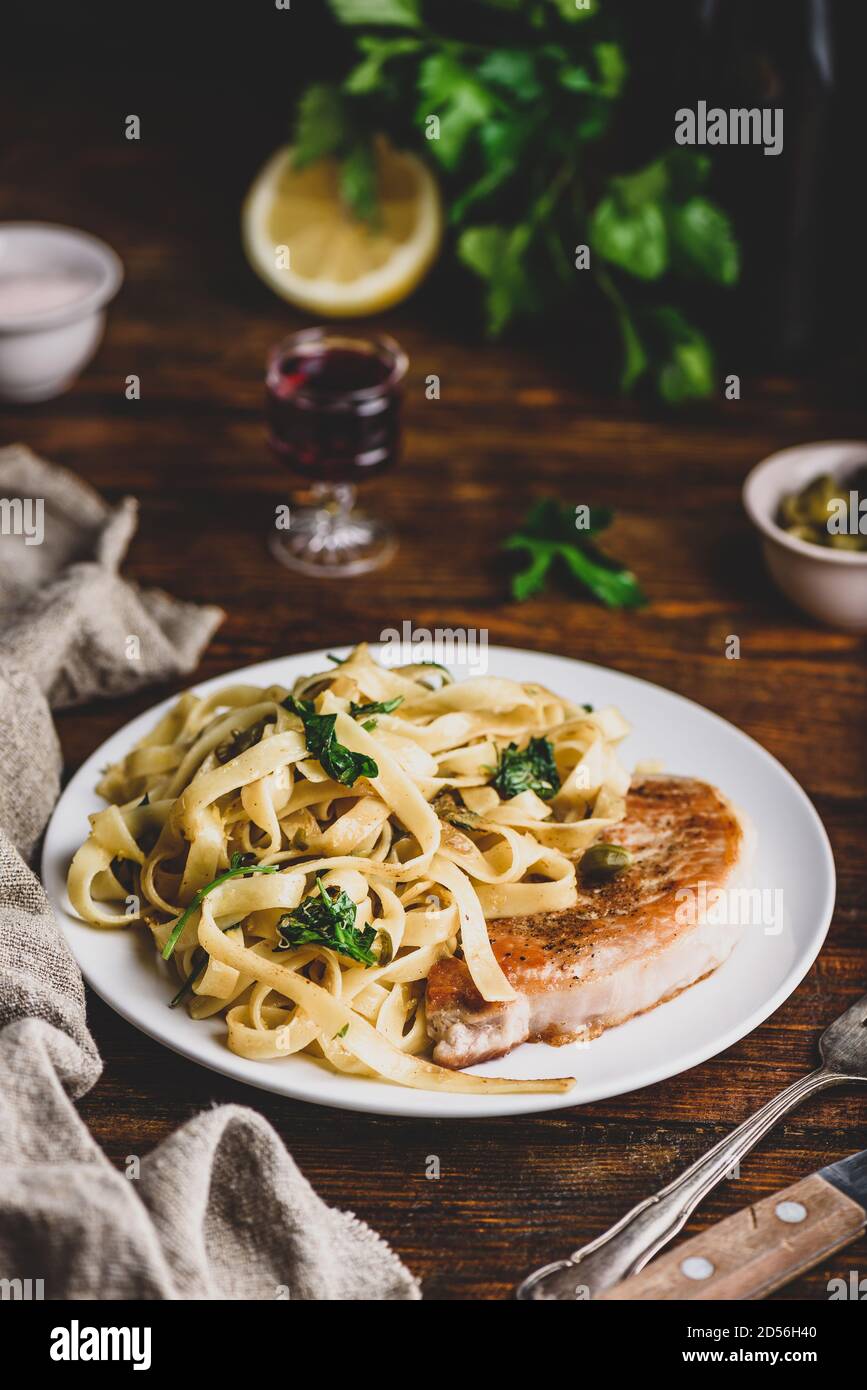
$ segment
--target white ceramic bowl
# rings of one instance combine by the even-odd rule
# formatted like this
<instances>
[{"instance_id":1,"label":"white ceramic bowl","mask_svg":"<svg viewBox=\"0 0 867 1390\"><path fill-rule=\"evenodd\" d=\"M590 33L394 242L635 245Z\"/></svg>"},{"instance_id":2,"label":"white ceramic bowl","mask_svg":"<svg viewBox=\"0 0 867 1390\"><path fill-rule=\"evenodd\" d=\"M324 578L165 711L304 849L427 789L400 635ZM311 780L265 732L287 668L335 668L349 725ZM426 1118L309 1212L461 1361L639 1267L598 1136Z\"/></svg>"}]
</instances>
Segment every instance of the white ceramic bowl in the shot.
<instances>
[{"instance_id":1,"label":"white ceramic bowl","mask_svg":"<svg viewBox=\"0 0 867 1390\"><path fill-rule=\"evenodd\" d=\"M830 626L867 634L867 553L828 549L789 535L775 520L784 495L796 492L820 474L829 473L842 481L867 461L867 441L828 441L789 448L768 456L749 473L743 486L743 500L748 516L761 535L764 555L769 571L780 589L807 614Z\"/></svg>"},{"instance_id":2,"label":"white ceramic bowl","mask_svg":"<svg viewBox=\"0 0 867 1390\"><path fill-rule=\"evenodd\" d=\"M85 232L49 223L0 222L0 280L13 285L17 277L63 276L79 282L82 288L76 297L58 307L0 313L0 399L18 402L45 401L67 389L95 352L104 332L105 306L116 293L124 277L121 261L105 243Z\"/></svg>"}]
</instances>

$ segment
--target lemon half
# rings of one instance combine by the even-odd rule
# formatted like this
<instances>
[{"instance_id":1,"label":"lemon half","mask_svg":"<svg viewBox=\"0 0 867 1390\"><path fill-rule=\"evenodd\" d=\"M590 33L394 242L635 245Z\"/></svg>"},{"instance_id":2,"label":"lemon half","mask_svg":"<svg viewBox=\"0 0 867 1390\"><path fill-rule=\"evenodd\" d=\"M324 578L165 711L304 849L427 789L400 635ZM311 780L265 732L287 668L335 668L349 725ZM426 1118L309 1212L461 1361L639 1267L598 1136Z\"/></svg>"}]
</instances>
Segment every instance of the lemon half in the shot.
<instances>
[{"instance_id":1,"label":"lemon half","mask_svg":"<svg viewBox=\"0 0 867 1390\"><path fill-rule=\"evenodd\" d=\"M326 317L358 316L384 310L407 296L423 278L436 256L442 236L442 205L437 184L423 163L412 154L396 150L380 137L376 149L379 212L375 228L355 218L347 209L339 192L339 167L336 160L327 157L301 170L293 167L291 146L279 150L263 167L249 191L242 210L242 230L245 252L254 271L277 293L299 307Z\"/></svg>"}]
</instances>

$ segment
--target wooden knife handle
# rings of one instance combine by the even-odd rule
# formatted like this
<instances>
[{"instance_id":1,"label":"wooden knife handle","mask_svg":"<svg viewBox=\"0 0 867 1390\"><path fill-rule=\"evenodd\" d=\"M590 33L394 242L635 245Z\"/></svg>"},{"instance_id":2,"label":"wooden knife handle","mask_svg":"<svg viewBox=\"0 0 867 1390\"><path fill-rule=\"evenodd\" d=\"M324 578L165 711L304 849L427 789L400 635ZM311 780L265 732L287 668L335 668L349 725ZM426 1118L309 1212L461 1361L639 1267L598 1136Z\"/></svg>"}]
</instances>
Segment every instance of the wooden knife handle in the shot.
<instances>
[{"instance_id":1,"label":"wooden knife handle","mask_svg":"<svg viewBox=\"0 0 867 1390\"><path fill-rule=\"evenodd\" d=\"M867 1226L867 1213L861 1206L815 1173L786 1189L732 1215L653 1261L646 1269L597 1296L601 1300L738 1300L763 1298L856 1237Z\"/></svg>"}]
</instances>

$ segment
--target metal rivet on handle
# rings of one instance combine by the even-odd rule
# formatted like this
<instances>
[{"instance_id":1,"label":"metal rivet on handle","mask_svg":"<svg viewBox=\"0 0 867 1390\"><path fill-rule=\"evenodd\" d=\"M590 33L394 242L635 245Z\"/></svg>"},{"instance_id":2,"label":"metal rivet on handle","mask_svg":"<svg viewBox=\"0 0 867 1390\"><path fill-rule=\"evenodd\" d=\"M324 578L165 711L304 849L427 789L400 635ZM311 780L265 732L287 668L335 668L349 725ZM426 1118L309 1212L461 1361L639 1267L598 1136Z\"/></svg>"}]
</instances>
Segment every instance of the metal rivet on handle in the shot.
<instances>
[{"instance_id":1,"label":"metal rivet on handle","mask_svg":"<svg viewBox=\"0 0 867 1390\"><path fill-rule=\"evenodd\" d=\"M707 1259L703 1257L693 1256L682 1261L680 1268L684 1276L693 1280L703 1280L709 1278L714 1272L714 1265Z\"/></svg>"},{"instance_id":2,"label":"metal rivet on handle","mask_svg":"<svg viewBox=\"0 0 867 1390\"><path fill-rule=\"evenodd\" d=\"M785 1201L778 1204L775 1209L776 1216L783 1222L793 1224L799 1223L805 1220L808 1214L805 1206L799 1202L793 1201Z\"/></svg>"}]
</instances>

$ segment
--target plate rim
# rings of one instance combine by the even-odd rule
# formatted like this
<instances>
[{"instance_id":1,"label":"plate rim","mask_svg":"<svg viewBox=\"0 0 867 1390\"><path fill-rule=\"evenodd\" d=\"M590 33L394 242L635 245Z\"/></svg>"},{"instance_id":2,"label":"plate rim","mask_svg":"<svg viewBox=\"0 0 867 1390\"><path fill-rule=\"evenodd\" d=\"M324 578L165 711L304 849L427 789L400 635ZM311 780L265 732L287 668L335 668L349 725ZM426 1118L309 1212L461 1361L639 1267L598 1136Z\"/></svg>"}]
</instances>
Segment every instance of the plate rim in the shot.
<instances>
[{"instance_id":1,"label":"plate rim","mask_svg":"<svg viewBox=\"0 0 867 1390\"><path fill-rule=\"evenodd\" d=\"M435 1103L441 1093L407 1088L378 1079L342 1095L320 1097L304 1088L269 1085L269 1069L226 1050L219 1061L202 1055L194 1031L189 1046L167 1037L125 1006L122 999L100 985L78 958L73 939L66 930L67 919L78 929L86 926L73 917L62 894L53 891L56 879L50 853L66 799L108 745L142 719L154 723L187 689L204 694L224 683L253 678L258 673L279 663L328 660L328 651L354 644L337 642L328 647L278 655L193 682L135 715L109 736L88 755L63 789L46 828L40 860L40 877L68 947L89 986L104 1003L128 1023L160 1045L218 1075L286 1099L350 1112L416 1119L459 1120L532 1115L579 1107L637 1092L691 1070L723 1052L762 1025L800 985L819 955L831 926L836 900L836 868L830 839L813 801L784 763L750 735L712 709L661 684L616 668L558 653L493 643L486 649L508 658L532 657L552 660L620 679L689 707L744 743L779 775L807 814L822 851L825 885L820 916L821 923L804 949L798 953L778 987L744 1019L735 1023L709 1044L700 1044L682 1055L673 1068L668 1061L645 1065L637 1082L631 1079L624 1084L603 1082L576 1100L572 1092L481 1096L442 1092L461 1109L443 1110ZM409 1090L417 1099L410 1109L400 1100ZM383 644L370 642L374 656ZM346 1078L355 1082L367 1082L367 1078Z\"/></svg>"}]
</instances>

